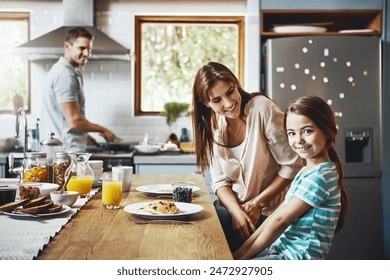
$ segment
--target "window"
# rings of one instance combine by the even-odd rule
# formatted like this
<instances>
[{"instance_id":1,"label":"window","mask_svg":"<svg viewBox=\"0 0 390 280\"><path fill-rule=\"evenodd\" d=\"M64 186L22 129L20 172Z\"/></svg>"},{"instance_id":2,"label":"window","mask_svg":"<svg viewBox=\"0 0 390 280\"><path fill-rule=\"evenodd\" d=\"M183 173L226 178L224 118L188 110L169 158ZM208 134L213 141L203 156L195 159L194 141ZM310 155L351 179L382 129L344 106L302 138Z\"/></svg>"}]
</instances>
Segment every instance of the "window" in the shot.
<instances>
[{"instance_id":1,"label":"window","mask_svg":"<svg viewBox=\"0 0 390 280\"><path fill-rule=\"evenodd\" d=\"M30 100L29 77L29 64L27 58L19 55L13 54L12 49L17 46L22 44L28 41L29 35L28 29L29 25L29 13L10 13L0 12L0 57L1 61L0 66L0 113L12 113L20 107L24 107L28 113L30 110Z\"/></svg>"},{"instance_id":2,"label":"window","mask_svg":"<svg viewBox=\"0 0 390 280\"><path fill-rule=\"evenodd\" d=\"M165 103L174 101L192 104L192 86L194 77L199 68L210 61L218 61L230 68L242 82L244 59L244 17L199 17L177 16L136 16L135 23L135 115L159 115Z\"/></svg>"}]
</instances>

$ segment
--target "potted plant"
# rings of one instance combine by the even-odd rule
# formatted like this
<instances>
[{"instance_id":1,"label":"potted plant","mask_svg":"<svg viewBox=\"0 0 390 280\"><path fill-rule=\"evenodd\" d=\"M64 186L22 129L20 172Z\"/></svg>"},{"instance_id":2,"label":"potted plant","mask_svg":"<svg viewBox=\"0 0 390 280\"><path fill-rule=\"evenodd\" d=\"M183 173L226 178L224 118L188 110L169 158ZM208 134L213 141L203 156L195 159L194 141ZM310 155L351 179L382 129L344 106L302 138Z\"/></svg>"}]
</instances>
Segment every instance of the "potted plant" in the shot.
<instances>
[{"instance_id":1,"label":"potted plant","mask_svg":"<svg viewBox=\"0 0 390 280\"><path fill-rule=\"evenodd\" d=\"M178 102L168 102L164 104L164 109L161 114L164 116L166 116L166 120L168 125L171 126L172 123L176 121L180 114L188 111L190 104L186 103Z\"/></svg>"}]
</instances>

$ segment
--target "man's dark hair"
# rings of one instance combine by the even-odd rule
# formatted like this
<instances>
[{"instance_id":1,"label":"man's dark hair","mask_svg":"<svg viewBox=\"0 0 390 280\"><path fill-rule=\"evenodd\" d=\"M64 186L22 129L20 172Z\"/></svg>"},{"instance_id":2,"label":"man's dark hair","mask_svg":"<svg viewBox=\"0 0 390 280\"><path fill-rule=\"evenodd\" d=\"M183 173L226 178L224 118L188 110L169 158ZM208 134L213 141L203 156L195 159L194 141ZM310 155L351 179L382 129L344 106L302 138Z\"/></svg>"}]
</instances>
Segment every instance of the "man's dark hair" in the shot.
<instances>
[{"instance_id":1,"label":"man's dark hair","mask_svg":"<svg viewBox=\"0 0 390 280\"><path fill-rule=\"evenodd\" d=\"M77 38L82 37L92 40L94 37L88 30L83 27L76 27L67 31L67 34L65 40L66 41L72 44Z\"/></svg>"}]
</instances>

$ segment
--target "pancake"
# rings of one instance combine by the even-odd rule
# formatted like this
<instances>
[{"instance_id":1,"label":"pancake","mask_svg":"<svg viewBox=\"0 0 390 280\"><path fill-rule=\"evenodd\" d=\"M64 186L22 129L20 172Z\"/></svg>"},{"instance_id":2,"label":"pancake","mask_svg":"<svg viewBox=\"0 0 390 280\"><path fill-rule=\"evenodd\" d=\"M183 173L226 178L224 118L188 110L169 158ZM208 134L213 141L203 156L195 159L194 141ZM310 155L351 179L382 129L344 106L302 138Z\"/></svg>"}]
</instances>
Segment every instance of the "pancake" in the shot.
<instances>
[{"instance_id":1,"label":"pancake","mask_svg":"<svg viewBox=\"0 0 390 280\"><path fill-rule=\"evenodd\" d=\"M156 200L152 201L147 205L141 208L140 207L140 211L148 213L157 214L176 214L180 213L180 209L178 209L174 203L166 200Z\"/></svg>"}]
</instances>

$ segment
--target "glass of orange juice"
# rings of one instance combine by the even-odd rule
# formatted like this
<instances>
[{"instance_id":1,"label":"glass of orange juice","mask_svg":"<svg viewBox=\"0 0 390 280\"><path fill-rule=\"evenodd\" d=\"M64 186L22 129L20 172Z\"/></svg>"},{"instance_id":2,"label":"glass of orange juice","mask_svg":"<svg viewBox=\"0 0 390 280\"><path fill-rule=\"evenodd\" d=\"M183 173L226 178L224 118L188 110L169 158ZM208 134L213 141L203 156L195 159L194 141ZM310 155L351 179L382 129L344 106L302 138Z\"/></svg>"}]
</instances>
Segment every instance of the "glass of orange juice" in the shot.
<instances>
[{"instance_id":1,"label":"glass of orange juice","mask_svg":"<svg viewBox=\"0 0 390 280\"><path fill-rule=\"evenodd\" d=\"M121 174L115 174L115 176L114 177L112 172L104 172L102 178L103 176L102 193L102 204L104 205L106 209L119 209L122 197L122 181Z\"/></svg>"}]
</instances>

